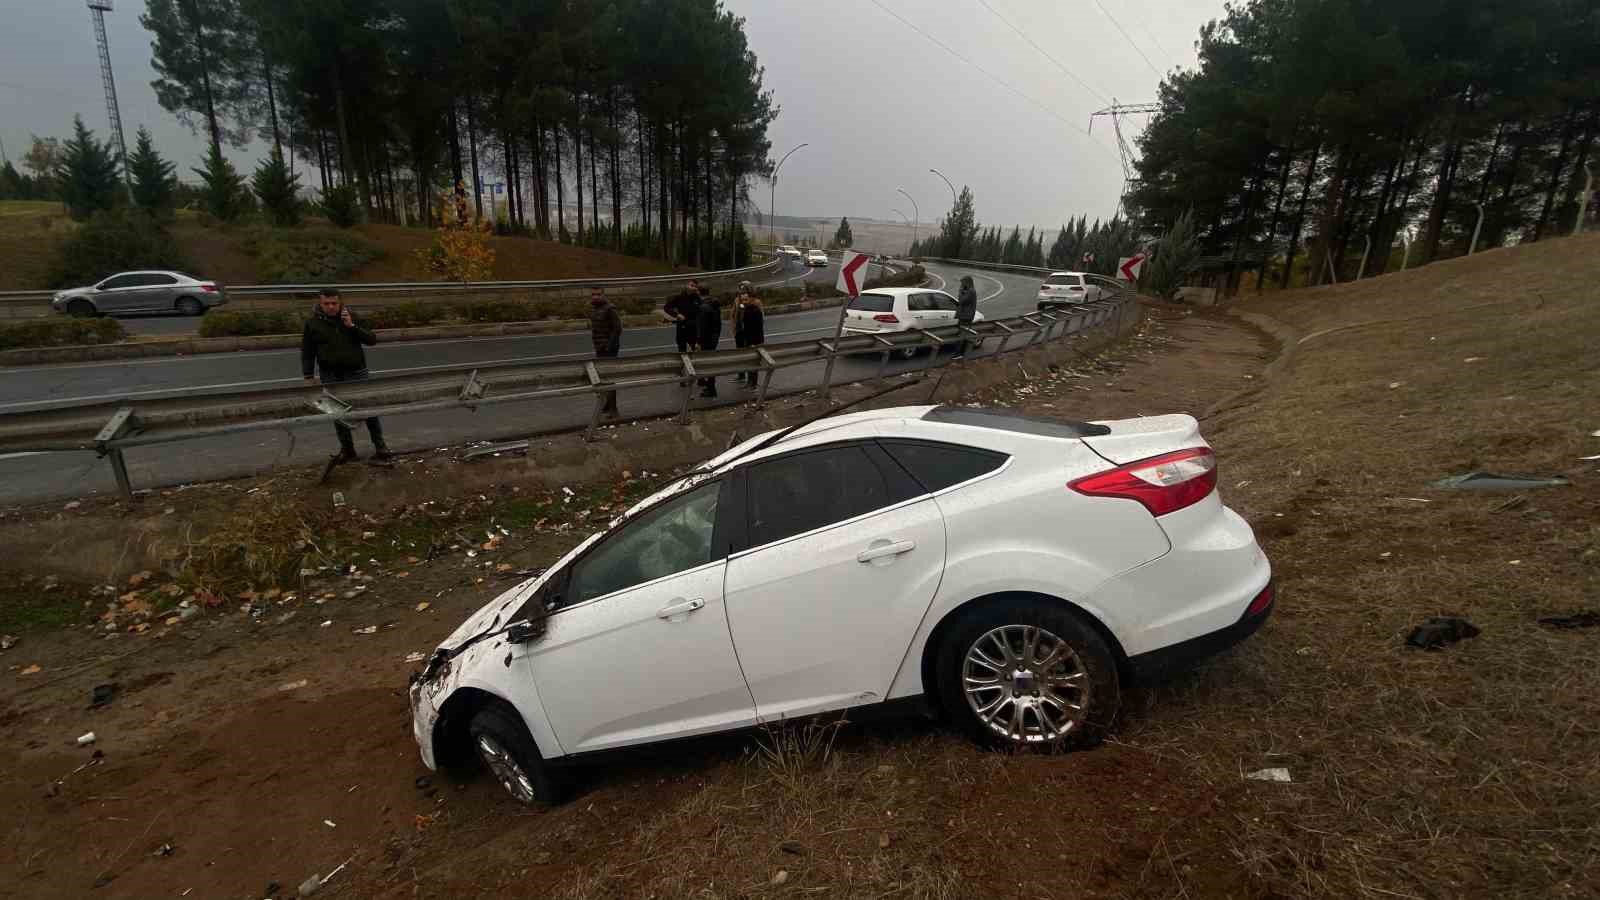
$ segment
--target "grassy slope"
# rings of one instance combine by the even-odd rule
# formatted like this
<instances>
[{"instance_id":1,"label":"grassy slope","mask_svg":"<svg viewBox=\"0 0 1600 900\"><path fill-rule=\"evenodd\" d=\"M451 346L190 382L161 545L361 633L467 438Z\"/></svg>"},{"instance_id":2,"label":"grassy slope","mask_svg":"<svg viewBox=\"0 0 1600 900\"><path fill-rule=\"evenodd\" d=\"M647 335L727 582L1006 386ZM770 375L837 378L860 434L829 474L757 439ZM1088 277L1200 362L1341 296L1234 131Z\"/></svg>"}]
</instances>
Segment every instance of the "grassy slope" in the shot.
<instances>
[{"instance_id":1,"label":"grassy slope","mask_svg":"<svg viewBox=\"0 0 1600 900\"><path fill-rule=\"evenodd\" d=\"M662 274L673 270L657 261L519 237L498 237L491 239L496 253L493 278L498 280L551 279ZM0 202L0 290L28 290L45 288L55 247L74 227L58 203ZM231 284L258 283L255 259L242 251L228 230L201 225L193 214L183 213L174 227L174 235L198 275ZM376 224L356 227L355 231L385 252L350 275L348 281L404 281L421 280L412 258L413 251L431 245L431 234L419 229Z\"/></svg>"}]
</instances>

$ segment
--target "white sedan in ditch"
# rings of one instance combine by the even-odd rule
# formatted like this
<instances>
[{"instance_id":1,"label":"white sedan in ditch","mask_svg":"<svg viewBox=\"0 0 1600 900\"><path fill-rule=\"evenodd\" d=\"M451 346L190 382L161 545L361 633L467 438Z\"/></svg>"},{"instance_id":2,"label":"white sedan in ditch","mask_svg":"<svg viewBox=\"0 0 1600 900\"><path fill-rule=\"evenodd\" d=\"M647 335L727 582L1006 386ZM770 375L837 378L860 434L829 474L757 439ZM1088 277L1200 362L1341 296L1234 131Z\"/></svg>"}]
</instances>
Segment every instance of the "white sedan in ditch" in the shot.
<instances>
[{"instance_id":1,"label":"white sedan in ditch","mask_svg":"<svg viewBox=\"0 0 1600 900\"><path fill-rule=\"evenodd\" d=\"M512 796L525 803L559 800L568 765L610 750L869 706L905 703L939 715L981 741L1012 747L1091 745L1113 722L1123 685L1216 651L1254 632L1273 606L1270 567L1251 530L1217 495L1215 458L1191 416L1175 415L1100 423L1055 421L967 407L921 406L845 414L746 441L658 492L535 578L490 602L445 640L410 686L415 736L429 768L483 761Z\"/></svg>"}]
</instances>

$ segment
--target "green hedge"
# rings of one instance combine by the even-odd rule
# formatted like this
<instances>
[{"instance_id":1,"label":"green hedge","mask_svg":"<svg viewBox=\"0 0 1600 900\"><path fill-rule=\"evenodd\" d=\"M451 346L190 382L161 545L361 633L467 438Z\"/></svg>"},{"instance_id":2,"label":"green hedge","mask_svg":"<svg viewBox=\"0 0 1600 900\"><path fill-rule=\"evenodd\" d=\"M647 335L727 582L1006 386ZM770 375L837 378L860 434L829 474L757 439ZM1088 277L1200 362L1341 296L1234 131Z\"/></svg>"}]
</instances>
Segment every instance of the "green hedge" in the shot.
<instances>
[{"instance_id":1,"label":"green hedge","mask_svg":"<svg viewBox=\"0 0 1600 900\"><path fill-rule=\"evenodd\" d=\"M222 311L212 310L201 320L199 333L201 337L249 336L276 334L298 334L303 328L304 316L297 312L286 310L262 311Z\"/></svg>"},{"instance_id":2,"label":"green hedge","mask_svg":"<svg viewBox=\"0 0 1600 900\"><path fill-rule=\"evenodd\" d=\"M120 342L125 336L124 328L118 320L103 318L66 319L44 318L14 324L0 325L0 349L33 348L106 344Z\"/></svg>"},{"instance_id":3,"label":"green hedge","mask_svg":"<svg viewBox=\"0 0 1600 900\"><path fill-rule=\"evenodd\" d=\"M310 283L339 281L364 264L382 255L381 249L350 232L318 227L278 228L256 226L245 230L239 239L240 248L257 259L257 279L262 283Z\"/></svg>"}]
</instances>

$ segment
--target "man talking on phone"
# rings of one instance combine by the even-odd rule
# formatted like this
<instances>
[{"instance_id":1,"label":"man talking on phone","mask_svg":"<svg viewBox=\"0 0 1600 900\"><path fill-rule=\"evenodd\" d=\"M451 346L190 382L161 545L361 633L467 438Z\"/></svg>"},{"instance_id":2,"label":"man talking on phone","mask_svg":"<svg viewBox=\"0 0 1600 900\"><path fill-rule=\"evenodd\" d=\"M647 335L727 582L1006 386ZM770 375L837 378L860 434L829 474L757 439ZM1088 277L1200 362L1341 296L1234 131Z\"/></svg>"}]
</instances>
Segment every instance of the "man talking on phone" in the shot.
<instances>
[{"instance_id":1,"label":"man talking on phone","mask_svg":"<svg viewBox=\"0 0 1600 900\"><path fill-rule=\"evenodd\" d=\"M323 288L320 293L316 310L304 327L301 352L303 376L308 384L321 383L325 385L363 381L369 377L363 346L376 344L376 335L363 326L342 300L337 289ZM351 428L341 422L334 422L341 449L330 461L331 466L358 460ZM373 462L387 462L393 458L385 443L380 420L374 417L365 420L374 451Z\"/></svg>"}]
</instances>

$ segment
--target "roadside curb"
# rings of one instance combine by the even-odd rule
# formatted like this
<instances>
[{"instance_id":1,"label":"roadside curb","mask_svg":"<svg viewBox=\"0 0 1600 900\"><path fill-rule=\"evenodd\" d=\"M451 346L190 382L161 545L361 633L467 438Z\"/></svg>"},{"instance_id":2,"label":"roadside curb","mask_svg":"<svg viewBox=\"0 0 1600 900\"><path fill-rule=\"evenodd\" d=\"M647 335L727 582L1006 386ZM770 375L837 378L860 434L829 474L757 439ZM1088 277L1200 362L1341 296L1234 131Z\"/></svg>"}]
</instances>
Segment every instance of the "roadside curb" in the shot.
<instances>
[{"instance_id":1,"label":"roadside curb","mask_svg":"<svg viewBox=\"0 0 1600 900\"><path fill-rule=\"evenodd\" d=\"M109 344L19 349L0 351L0 367L171 357L298 348L302 338L298 334L170 339ZM587 320L563 319L540 321L386 329L377 331L381 343L397 343L458 338L585 333L588 329ZM781 315L839 306L842 297L832 297L777 305L766 310L768 315ZM624 327L652 327L664 324L659 317L651 315L624 316Z\"/></svg>"}]
</instances>

